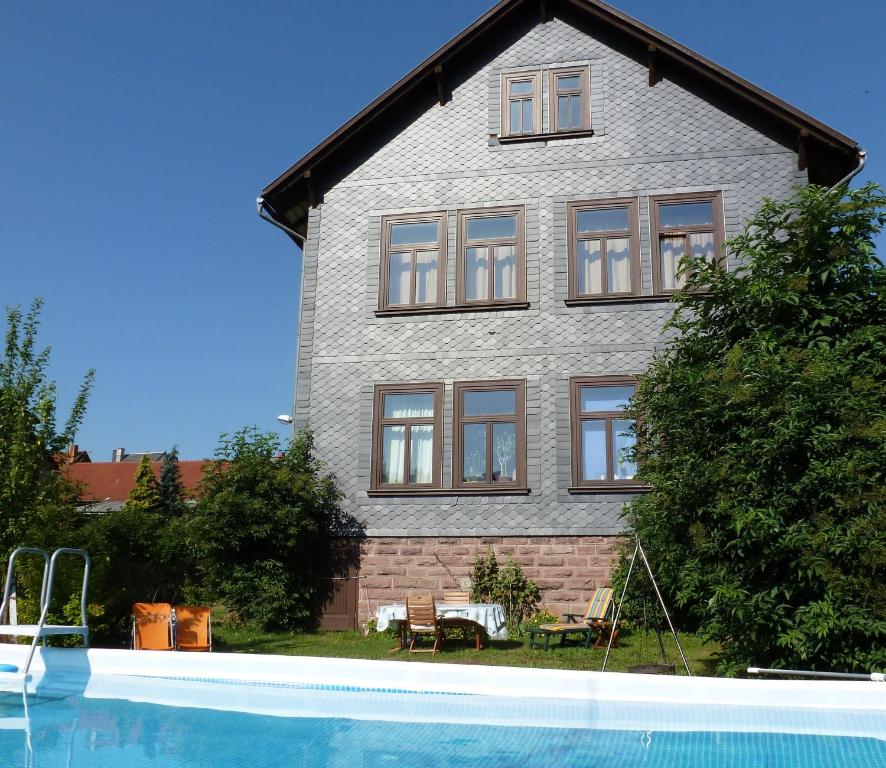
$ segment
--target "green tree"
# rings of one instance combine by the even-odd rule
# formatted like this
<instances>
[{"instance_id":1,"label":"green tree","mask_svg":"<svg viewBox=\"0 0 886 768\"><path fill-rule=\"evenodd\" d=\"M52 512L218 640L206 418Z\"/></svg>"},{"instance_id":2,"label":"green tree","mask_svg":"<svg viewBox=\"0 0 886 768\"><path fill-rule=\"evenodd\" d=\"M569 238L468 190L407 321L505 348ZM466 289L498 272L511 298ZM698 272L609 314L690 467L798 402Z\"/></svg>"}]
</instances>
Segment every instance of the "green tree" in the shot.
<instances>
[{"instance_id":1,"label":"green tree","mask_svg":"<svg viewBox=\"0 0 886 768\"><path fill-rule=\"evenodd\" d=\"M348 551L334 546L335 538L359 536L360 530L339 507L340 492L314 456L312 438L306 431L296 436L282 454L278 436L247 428L230 437L223 436L214 461L206 465L190 530L203 582L213 594L221 598L236 616L264 627L295 629L311 627L320 589L317 577L337 568Z\"/></svg>"},{"instance_id":2,"label":"green tree","mask_svg":"<svg viewBox=\"0 0 886 768\"><path fill-rule=\"evenodd\" d=\"M161 509L168 518L180 517L185 511L184 490L181 478L181 473L178 461L178 447L174 446L164 457L160 475L158 489Z\"/></svg>"},{"instance_id":3,"label":"green tree","mask_svg":"<svg viewBox=\"0 0 886 768\"><path fill-rule=\"evenodd\" d=\"M858 190L833 192L817 186L802 187L786 202L767 201L728 248L745 267L730 272L701 260L687 266L687 287L676 299L676 313L669 325L676 333L640 380L632 408L637 420L637 455L642 479L652 486L652 492L636 499L629 509L629 523L640 536L667 593L723 651L722 671L735 674L748 665L850 670L886 667L886 518L884 464L886 453L886 320L883 301L884 267L874 254L873 239L886 222L886 199L878 186L870 185Z\"/></svg>"},{"instance_id":4,"label":"green tree","mask_svg":"<svg viewBox=\"0 0 886 768\"><path fill-rule=\"evenodd\" d=\"M58 429L56 412L57 386L46 377L51 348L38 349L39 316L43 301L36 299L26 315L17 307L5 309L7 326L3 356L0 360L0 557L16 546L27 543L28 535L34 533L41 519L54 516L63 503L68 489L62 477L56 470L54 455L63 451L73 438L84 417L89 393L93 382L94 370L88 370L79 388L69 415L62 428Z\"/></svg>"},{"instance_id":5,"label":"green tree","mask_svg":"<svg viewBox=\"0 0 886 768\"><path fill-rule=\"evenodd\" d=\"M153 471L149 456L145 453L140 460L135 473L135 483L127 498L125 505L130 512L157 513L161 508L161 497L158 483Z\"/></svg>"}]
</instances>

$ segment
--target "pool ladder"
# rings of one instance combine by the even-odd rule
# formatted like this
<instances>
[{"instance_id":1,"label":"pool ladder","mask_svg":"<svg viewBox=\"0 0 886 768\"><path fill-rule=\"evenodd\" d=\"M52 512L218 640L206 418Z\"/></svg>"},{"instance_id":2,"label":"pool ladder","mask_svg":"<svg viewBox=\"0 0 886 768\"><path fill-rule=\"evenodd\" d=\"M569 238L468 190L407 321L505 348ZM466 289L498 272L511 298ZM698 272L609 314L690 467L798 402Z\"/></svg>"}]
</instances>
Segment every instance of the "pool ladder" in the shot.
<instances>
[{"instance_id":1,"label":"pool ladder","mask_svg":"<svg viewBox=\"0 0 886 768\"><path fill-rule=\"evenodd\" d=\"M51 636L80 635L83 639L84 648L88 648L87 604L87 595L91 561L86 550L71 548L58 548L51 555L44 549L32 547L20 547L13 551L9 559L2 603L0 607L0 622L6 616L14 581L14 565L17 557L24 554L40 555L43 559L44 565L40 601L40 615L38 624L0 624L0 635L29 636L33 638L22 675L27 676L39 640ZM55 625L46 623L51 602L57 562L61 555L71 555L82 558L84 562L81 598L81 625Z\"/></svg>"}]
</instances>

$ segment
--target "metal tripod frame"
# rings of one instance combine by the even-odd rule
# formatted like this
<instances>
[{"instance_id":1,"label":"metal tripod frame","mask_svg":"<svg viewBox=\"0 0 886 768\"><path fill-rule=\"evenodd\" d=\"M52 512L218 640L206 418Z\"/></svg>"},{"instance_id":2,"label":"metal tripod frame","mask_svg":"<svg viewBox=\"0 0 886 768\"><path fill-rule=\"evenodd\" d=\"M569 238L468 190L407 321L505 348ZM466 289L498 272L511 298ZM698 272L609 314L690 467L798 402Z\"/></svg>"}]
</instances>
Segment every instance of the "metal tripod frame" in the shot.
<instances>
[{"instance_id":1,"label":"metal tripod frame","mask_svg":"<svg viewBox=\"0 0 886 768\"><path fill-rule=\"evenodd\" d=\"M629 566L616 613L610 633L606 651L602 665L601 671L605 671L616 630L627 589L638 554L644 565L663 611L688 676L692 676L687 660L657 584L639 537L636 537L636 545Z\"/></svg>"}]
</instances>

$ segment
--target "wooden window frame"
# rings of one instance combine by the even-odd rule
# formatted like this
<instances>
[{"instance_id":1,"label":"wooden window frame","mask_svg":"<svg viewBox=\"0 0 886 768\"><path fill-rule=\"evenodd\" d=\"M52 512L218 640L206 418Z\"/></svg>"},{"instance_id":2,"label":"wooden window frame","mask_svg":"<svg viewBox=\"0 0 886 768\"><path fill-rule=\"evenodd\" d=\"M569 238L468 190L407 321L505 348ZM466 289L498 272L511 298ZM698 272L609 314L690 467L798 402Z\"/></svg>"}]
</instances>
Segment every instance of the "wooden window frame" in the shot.
<instances>
[{"instance_id":1,"label":"wooden window frame","mask_svg":"<svg viewBox=\"0 0 886 768\"><path fill-rule=\"evenodd\" d=\"M568 281L568 300L572 303L589 303L602 302L639 296L641 290L639 208L639 200L635 197L621 197L597 200L568 202L567 207L568 253L569 276ZM628 230L589 233L585 239L599 239L603 241L611 237L629 237L631 292L610 292L605 290L599 294L579 294L578 289L578 245L579 235L576 222L577 215L580 211L619 208L628 207L629 217L629 225ZM608 273L605 248L601 243L601 277L604 288L608 283Z\"/></svg>"},{"instance_id":2,"label":"wooden window frame","mask_svg":"<svg viewBox=\"0 0 886 768\"><path fill-rule=\"evenodd\" d=\"M505 137L520 137L535 136L543 133L542 118L542 78L540 69L531 71L511 72L502 73L501 77L500 122L500 136ZM515 132L511 130L510 121L510 83L517 80L531 80L533 85L532 97L533 105L533 130L529 132L525 131Z\"/></svg>"},{"instance_id":3,"label":"wooden window frame","mask_svg":"<svg viewBox=\"0 0 886 768\"><path fill-rule=\"evenodd\" d=\"M725 228L722 192L718 191L649 196L649 205L653 283L653 295L666 296L672 295L683 289L667 289L662 287L661 252L660 243L662 236L672 237L683 236L686 243L683 253L688 253L688 236L692 234L713 232L716 258L721 265L724 259L723 244L725 240ZM662 227L660 221L660 206L663 204L706 202L712 203L713 225L695 225L679 227Z\"/></svg>"},{"instance_id":4,"label":"wooden window frame","mask_svg":"<svg viewBox=\"0 0 886 768\"><path fill-rule=\"evenodd\" d=\"M464 209L458 211L457 246L456 305L461 308L482 308L486 307L519 308L526 306L526 259L525 236L525 205L490 208ZM511 298L466 299L466 251L468 247L479 246L488 246L489 261L488 276L488 296L494 296L494 265L493 248L500 245L516 245L516 296ZM471 218L494 217L504 215L517 215L516 238L497 238L468 241L467 236L467 220Z\"/></svg>"},{"instance_id":5,"label":"wooden window frame","mask_svg":"<svg viewBox=\"0 0 886 768\"><path fill-rule=\"evenodd\" d=\"M554 68L549 71L549 134L566 134L589 131L592 125L591 116L590 92L591 76L590 65L585 66ZM565 95L580 95L582 104L582 119L581 126L561 129L559 123L557 77L578 75L580 79L580 88L576 91L570 90Z\"/></svg>"},{"instance_id":6,"label":"wooden window frame","mask_svg":"<svg viewBox=\"0 0 886 768\"><path fill-rule=\"evenodd\" d=\"M424 213L391 215L381 217L381 254L379 268L379 310L383 311L410 312L415 311L420 312L445 306L445 292L447 277L447 214L444 210ZM390 238L392 225L430 222L435 220L438 225L438 241L436 247L438 255L437 272L437 287L436 300L432 303L415 303L415 273L417 252L430 250L431 243L391 247ZM389 276L390 272L389 257L391 252L410 252L412 268L410 286L410 304L389 304Z\"/></svg>"},{"instance_id":7,"label":"wooden window frame","mask_svg":"<svg viewBox=\"0 0 886 768\"><path fill-rule=\"evenodd\" d=\"M434 490L442 488L443 408L444 385L440 383L405 383L403 384L375 385L373 404L372 451L370 490L379 491L410 491ZM409 427L417 425L432 425L434 429L433 462L433 478L431 483L412 483L408 482L409 474L411 431ZM404 483L381 483L382 459L382 432L384 426L405 426L404 463ZM429 393L433 395L434 413L433 417L384 417L384 396L388 394L416 394Z\"/></svg>"},{"instance_id":8,"label":"wooden window frame","mask_svg":"<svg viewBox=\"0 0 886 768\"><path fill-rule=\"evenodd\" d=\"M502 380L467 381L455 383L453 391L453 451L452 488L458 490L476 490L481 489L486 492L497 492L518 493L527 491L526 454L526 383L524 379L506 379ZM469 423L487 423L487 474L494 467L493 456L492 423L516 423L516 444L515 453L517 477L516 481L478 482L467 482L462 480L464 451L462 426ZM515 390L515 416L504 415L463 416L463 396L465 392Z\"/></svg>"},{"instance_id":9,"label":"wooden window frame","mask_svg":"<svg viewBox=\"0 0 886 768\"><path fill-rule=\"evenodd\" d=\"M617 376L582 376L570 378L570 417L572 484L570 491L578 492L587 491L609 492L622 490L635 491L646 488L640 480L632 479L582 480L582 467L581 420L604 420L605 424L607 475L612 476L615 464L612 443L612 420L625 418L626 411L600 411L582 412L581 407L581 388L586 387L619 386L630 385L636 387L637 377L629 375Z\"/></svg>"}]
</instances>

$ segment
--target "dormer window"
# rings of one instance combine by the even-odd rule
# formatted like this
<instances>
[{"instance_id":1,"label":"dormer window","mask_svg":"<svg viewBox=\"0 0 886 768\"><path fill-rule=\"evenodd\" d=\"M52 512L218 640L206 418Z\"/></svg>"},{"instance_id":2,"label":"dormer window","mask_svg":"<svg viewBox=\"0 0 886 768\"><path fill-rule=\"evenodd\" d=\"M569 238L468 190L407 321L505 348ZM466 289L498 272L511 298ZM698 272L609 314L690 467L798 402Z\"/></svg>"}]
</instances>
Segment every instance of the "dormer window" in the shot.
<instances>
[{"instance_id":1,"label":"dormer window","mask_svg":"<svg viewBox=\"0 0 886 768\"><path fill-rule=\"evenodd\" d=\"M539 72L523 72L504 75L502 79L502 134L509 136L534 135L542 132L541 119L541 78Z\"/></svg>"},{"instance_id":2,"label":"dormer window","mask_svg":"<svg viewBox=\"0 0 886 768\"><path fill-rule=\"evenodd\" d=\"M551 132L587 131L590 127L590 75L588 66L579 68L557 69L551 70L550 89L550 114Z\"/></svg>"}]
</instances>

